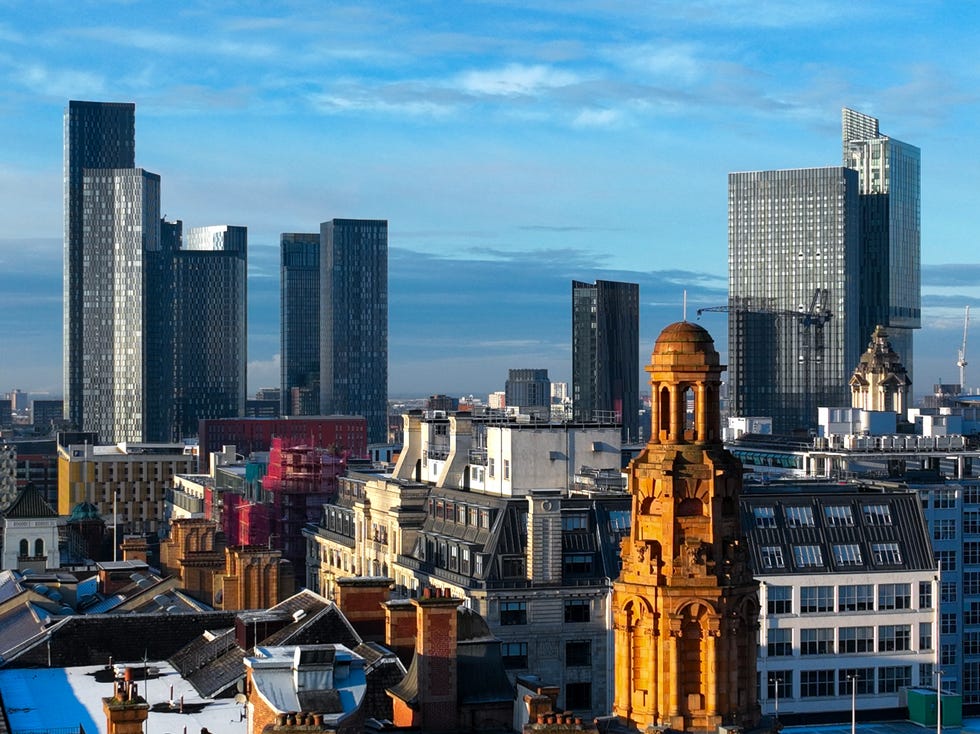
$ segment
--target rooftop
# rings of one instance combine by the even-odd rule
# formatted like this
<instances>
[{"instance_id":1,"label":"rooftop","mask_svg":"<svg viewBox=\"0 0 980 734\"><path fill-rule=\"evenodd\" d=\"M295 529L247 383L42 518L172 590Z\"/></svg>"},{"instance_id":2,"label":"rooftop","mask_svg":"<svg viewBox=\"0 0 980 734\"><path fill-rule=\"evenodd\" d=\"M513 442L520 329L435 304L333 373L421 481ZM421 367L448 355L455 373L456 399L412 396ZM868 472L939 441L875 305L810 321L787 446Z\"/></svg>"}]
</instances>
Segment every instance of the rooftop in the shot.
<instances>
[{"instance_id":1,"label":"rooftop","mask_svg":"<svg viewBox=\"0 0 980 734\"><path fill-rule=\"evenodd\" d=\"M0 688L3 692L3 703L12 731L78 728L82 726L87 734L107 734L106 720L101 699L113 695L112 673L104 665L66 668L0 669ZM150 705L148 731L162 732L186 730L196 732L206 728L211 732L244 731L245 724L241 717L243 707L230 698L210 700L201 698L189 683L179 675L168 662L150 662L147 666L150 674L144 673L144 663L132 663L138 670L135 678L141 694ZM183 699L183 714L179 708Z\"/></svg>"}]
</instances>

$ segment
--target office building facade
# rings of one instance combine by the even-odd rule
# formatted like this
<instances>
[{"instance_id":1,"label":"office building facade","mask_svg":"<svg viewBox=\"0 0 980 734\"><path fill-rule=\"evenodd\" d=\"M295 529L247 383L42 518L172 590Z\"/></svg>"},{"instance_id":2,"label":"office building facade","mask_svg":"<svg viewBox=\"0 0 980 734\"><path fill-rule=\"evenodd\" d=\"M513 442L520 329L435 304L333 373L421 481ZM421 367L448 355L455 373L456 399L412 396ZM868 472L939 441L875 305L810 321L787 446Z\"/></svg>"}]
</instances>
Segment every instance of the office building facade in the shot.
<instances>
[{"instance_id":1,"label":"office building facade","mask_svg":"<svg viewBox=\"0 0 980 734\"><path fill-rule=\"evenodd\" d=\"M320 347L320 233L283 233L280 237L281 259L281 415L315 415L319 413Z\"/></svg>"},{"instance_id":2,"label":"office building facade","mask_svg":"<svg viewBox=\"0 0 980 734\"><path fill-rule=\"evenodd\" d=\"M64 115L64 231L63 300L63 353L65 417L79 429L82 423L83 377L83 271L85 247L83 232L84 169L126 169L135 167L135 105L128 103L107 103L70 101Z\"/></svg>"},{"instance_id":3,"label":"office building facade","mask_svg":"<svg viewBox=\"0 0 980 734\"><path fill-rule=\"evenodd\" d=\"M369 443L386 443L388 434L387 415L388 335L388 225L386 220L334 219L321 224L320 265L320 413L327 415L362 415L367 419Z\"/></svg>"},{"instance_id":4,"label":"office building facade","mask_svg":"<svg viewBox=\"0 0 980 734\"><path fill-rule=\"evenodd\" d=\"M510 369L505 386L505 400L508 407L520 408L522 412L539 415L546 420L550 418L551 391L551 384L547 369Z\"/></svg>"},{"instance_id":5,"label":"office building facade","mask_svg":"<svg viewBox=\"0 0 980 734\"><path fill-rule=\"evenodd\" d=\"M729 177L729 396L732 416L772 416L774 431L782 433L815 428L818 406L846 405L849 401L845 382L876 326L885 326L903 363L911 368L912 332L920 323L919 149L880 135L877 119L844 109L842 127L844 166L834 167L731 173Z\"/></svg>"},{"instance_id":6,"label":"office building facade","mask_svg":"<svg viewBox=\"0 0 980 734\"><path fill-rule=\"evenodd\" d=\"M613 416L622 423L622 437L625 442L639 439L639 284L599 280L594 283L572 281L572 395L574 421L591 421Z\"/></svg>"}]
</instances>

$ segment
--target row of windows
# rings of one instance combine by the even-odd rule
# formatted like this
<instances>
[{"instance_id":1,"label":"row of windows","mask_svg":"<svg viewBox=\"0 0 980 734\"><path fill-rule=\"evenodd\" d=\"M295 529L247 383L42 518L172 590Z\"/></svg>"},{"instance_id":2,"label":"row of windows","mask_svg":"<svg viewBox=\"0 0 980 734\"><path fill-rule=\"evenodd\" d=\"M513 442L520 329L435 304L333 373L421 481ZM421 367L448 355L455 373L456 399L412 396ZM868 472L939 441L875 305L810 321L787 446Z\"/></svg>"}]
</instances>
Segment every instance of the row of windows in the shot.
<instances>
[{"instance_id":1,"label":"row of windows","mask_svg":"<svg viewBox=\"0 0 980 734\"><path fill-rule=\"evenodd\" d=\"M855 684L855 693L860 694L880 694L895 693L902 687L912 686L912 666L888 666L876 668L852 668L797 671L799 676L799 688L797 694L794 685L794 671L790 670L769 671L767 683L767 694L769 699L797 698L847 696L851 695L851 686Z\"/></svg>"},{"instance_id":2,"label":"row of windows","mask_svg":"<svg viewBox=\"0 0 980 734\"><path fill-rule=\"evenodd\" d=\"M830 586L810 586L800 587L797 602L798 614L812 614L838 612L880 611L912 609L912 587L910 583L877 584L877 597L874 584L842 585L838 587ZM794 614L793 586L767 586L767 614ZM932 582L921 581L918 590L918 609L932 609Z\"/></svg>"},{"instance_id":3,"label":"row of windows","mask_svg":"<svg viewBox=\"0 0 980 734\"><path fill-rule=\"evenodd\" d=\"M898 624L894 625L881 625L877 627L877 645L875 632L876 628L872 626L862 626L831 628L808 628L799 630L799 652L801 656L883 652L912 651L912 624ZM771 657L788 657L794 655L793 630L788 627L768 630L767 655ZM924 622L918 626L918 651L932 650L932 623Z\"/></svg>"},{"instance_id":4,"label":"row of windows","mask_svg":"<svg viewBox=\"0 0 980 734\"><path fill-rule=\"evenodd\" d=\"M435 519L449 521L460 525L477 527L489 530L491 522L491 513L489 509L475 507L440 499L430 498L428 502L428 516Z\"/></svg>"},{"instance_id":5,"label":"row of windows","mask_svg":"<svg viewBox=\"0 0 980 734\"><path fill-rule=\"evenodd\" d=\"M824 568L825 564L822 546L813 544L791 546L793 563L796 568ZM895 566L902 564L902 554L898 542L870 543L872 562L877 566ZM865 564L860 544L832 544L831 548L836 566L860 566ZM786 567L783 547L779 545L760 546L761 565L765 569L781 569Z\"/></svg>"},{"instance_id":6,"label":"row of windows","mask_svg":"<svg viewBox=\"0 0 980 734\"><path fill-rule=\"evenodd\" d=\"M786 527L816 527L814 509L811 505L791 505L782 507ZM828 505L823 508L824 525L828 527L854 526L855 520L852 505ZM892 525L891 507L885 503L864 503L861 508L865 524L876 526ZM753 506L753 514L757 528L776 528L776 506L766 505Z\"/></svg>"},{"instance_id":7,"label":"row of windows","mask_svg":"<svg viewBox=\"0 0 980 734\"><path fill-rule=\"evenodd\" d=\"M523 625L528 623L528 603L524 601L504 601L500 603L500 625ZM563 607L563 618L565 623L586 623L591 621L591 600L582 598L576 599L565 599Z\"/></svg>"},{"instance_id":8,"label":"row of windows","mask_svg":"<svg viewBox=\"0 0 980 734\"><path fill-rule=\"evenodd\" d=\"M592 659L591 640L579 640L577 641L566 641L565 646L565 667L569 668L578 667L591 667ZM501 642L501 653L505 668L512 669L523 669L528 667L528 642Z\"/></svg>"}]
</instances>

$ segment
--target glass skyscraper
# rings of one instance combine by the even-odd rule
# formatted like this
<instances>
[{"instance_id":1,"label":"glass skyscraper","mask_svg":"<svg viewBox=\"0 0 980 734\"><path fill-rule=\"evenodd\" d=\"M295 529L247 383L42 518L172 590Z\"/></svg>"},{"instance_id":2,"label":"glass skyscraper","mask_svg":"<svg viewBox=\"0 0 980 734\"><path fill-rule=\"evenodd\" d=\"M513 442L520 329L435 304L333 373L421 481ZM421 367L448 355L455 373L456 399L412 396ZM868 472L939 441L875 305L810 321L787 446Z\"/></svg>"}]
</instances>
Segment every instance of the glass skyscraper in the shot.
<instances>
[{"instance_id":1,"label":"glass skyscraper","mask_svg":"<svg viewBox=\"0 0 980 734\"><path fill-rule=\"evenodd\" d=\"M243 416L245 411L247 355L247 228L242 226L217 225L188 229L183 247L175 253L173 311L175 366L175 388L172 439L197 435L199 420Z\"/></svg>"},{"instance_id":2,"label":"glass skyscraper","mask_svg":"<svg viewBox=\"0 0 980 734\"><path fill-rule=\"evenodd\" d=\"M876 325L885 326L907 369L911 371L913 329L919 327L919 153L915 147L878 135L878 120L846 109L843 113L844 166L838 167L733 173L729 175L729 395L731 415L773 417L773 430L783 433L814 428L819 406L850 405L848 379Z\"/></svg>"},{"instance_id":3,"label":"glass skyscraper","mask_svg":"<svg viewBox=\"0 0 980 734\"><path fill-rule=\"evenodd\" d=\"M386 220L333 219L320 225L320 413L325 414L363 415L367 421L369 443L387 443L388 311L388 226Z\"/></svg>"},{"instance_id":4,"label":"glass skyscraper","mask_svg":"<svg viewBox=\"0 0 980 734\"><path fill-rule=\"evenodd\" d=\"M623 441L639 441L639 285L635 283L616 282L599 280L594 283L572 281L572 384L573 418L577 421L610 420L614 418L622 423Z\"/></svg>"},{"instance_id":5,"label":"glass skyscraper","mask_svg":"<svg viewBox=\"0 0 980 734\"><path fill-rule=\"evenodd\" d=\"M81 428L83 415L83 362L82 303L84 290L82 281L85 258L85 240L83 234L83 176L85 169L130 169L135 167L135 106L131 103L110 103L70 101L64 115L64 255L63 278L63 378L65 417L77 428Z\"/></svg>"},{"instance_id":6,"label":"glass skyscraper","mask_svg":"<svg viewBox=\"0 0 980 734\"><path fill-rule=\"evenodd\" d=\"M878 324L887 327L889 340L911 378L914 366L913 331L921 327L920 240L920 152L918 148L880 134L877 119L846 108L842 112L843 165L859 173L862 251L862 280L861 327L862 339L868 340Z\"/></svg>"},{"instance_id":7,"label":"glass skyscraper","mask_svg":"<svg viewBox=\"0 0 980 734\"><path fill-rule=\"evenodd\" d=\"M281 415L319 415L320 347L320 233L283 233L280 238L281 254Z\"/></svg>"}]
</instances>

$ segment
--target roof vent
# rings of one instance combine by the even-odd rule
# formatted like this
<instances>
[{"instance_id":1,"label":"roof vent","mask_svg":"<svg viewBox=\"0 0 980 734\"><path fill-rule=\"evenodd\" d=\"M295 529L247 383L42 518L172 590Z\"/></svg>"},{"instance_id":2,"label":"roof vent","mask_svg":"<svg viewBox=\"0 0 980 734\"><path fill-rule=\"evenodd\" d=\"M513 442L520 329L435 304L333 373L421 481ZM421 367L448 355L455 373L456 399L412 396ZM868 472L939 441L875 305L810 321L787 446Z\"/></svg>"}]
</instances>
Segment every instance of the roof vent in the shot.
<instances>
[{"instance_id":1,"label":"roof vent","mask_svg":"<svg viewBox=\"0 0 980 734\"><path fill-rule=\"evenodd\" d=\"M292 616L293 622L297 622L301 620L306 616L306 612L301 609L294 612Z\"/></svg>"}]
</instances>

